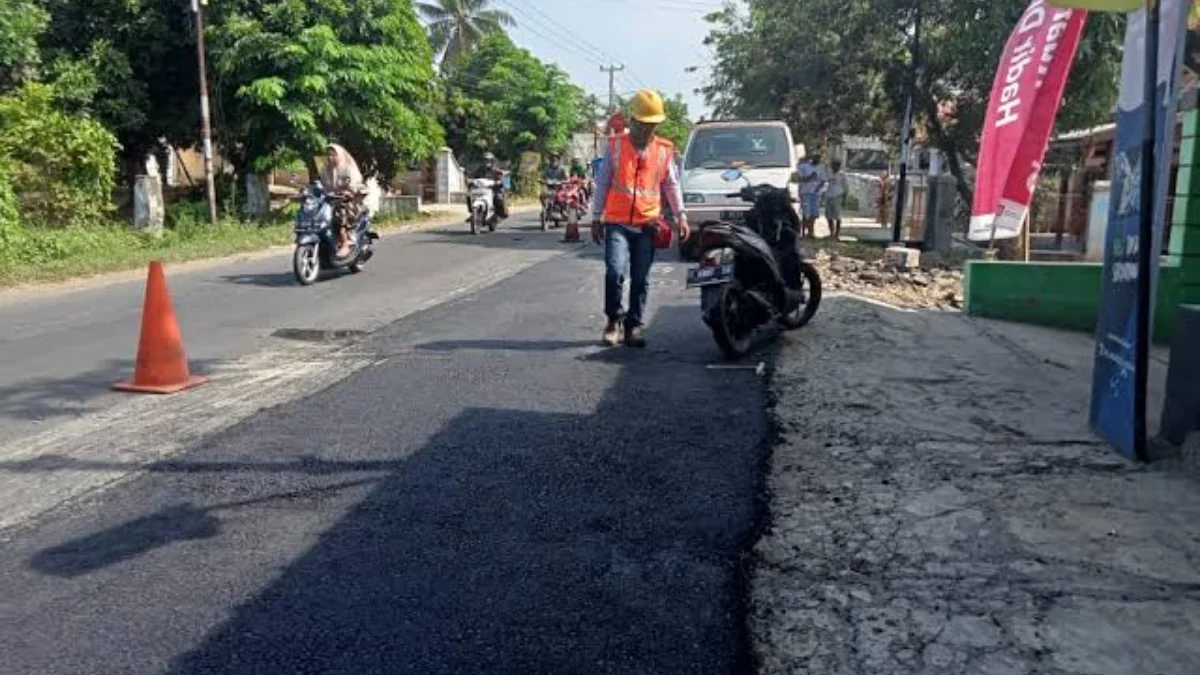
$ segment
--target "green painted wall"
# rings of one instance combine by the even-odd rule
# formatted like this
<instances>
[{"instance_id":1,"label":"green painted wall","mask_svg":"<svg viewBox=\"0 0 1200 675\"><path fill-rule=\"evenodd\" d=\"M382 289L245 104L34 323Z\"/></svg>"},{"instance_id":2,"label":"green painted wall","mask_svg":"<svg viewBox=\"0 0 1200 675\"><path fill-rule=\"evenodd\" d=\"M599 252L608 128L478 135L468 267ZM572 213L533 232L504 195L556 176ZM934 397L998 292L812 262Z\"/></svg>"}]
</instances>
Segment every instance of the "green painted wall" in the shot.
<instances>
[{"instance_id":1,"label":"green painted wall","mask_svg":"<svg viewBox=\"0 0 1200 675\"><path fill-rule=\"evenodd\" d=\"M969 261L966 267L964 283L965 310L971 315L1082 330L1094 328L1098 310L1101 264L1033 263L998 261Z\"/></svg>"},{"instance_id":2,"label":"green painted wall","mask_svg":"<svg viewBox=\"0 0 1200 675\"><path fill-rule=\"evenodd\" d=\"M965 310L969 315L1093 332L1098 318L1102 265L1098 263L1035 263L992 261L971 261L967 263L964 283ZM1155 319L1155 341L1169 340L1174 332L1177 306L1182 303L1200 303L1200 286L1184 286L1180 267L1164 263L1160 270Z\"/></svg>"},{"instance_id":3,"label":"green painted wall","mask_svg":"<svg viewBox=\"0 0 1200 675\"><path fill-rule=\"evenodd\" d=\"M1094 330L1098 315L1102 265L1098 263L1034 263L995 261L972 261L967 264L964 282L965 310L970 315L1088 331ZM1156 299L1154 339L1162 342L1173 337L1179 304L1200 304L1200 111L1192 110L1184 114L1183 135L1180 146L1180 162L1168 254L1162 262Z\"/></svg>"}]
</instances>

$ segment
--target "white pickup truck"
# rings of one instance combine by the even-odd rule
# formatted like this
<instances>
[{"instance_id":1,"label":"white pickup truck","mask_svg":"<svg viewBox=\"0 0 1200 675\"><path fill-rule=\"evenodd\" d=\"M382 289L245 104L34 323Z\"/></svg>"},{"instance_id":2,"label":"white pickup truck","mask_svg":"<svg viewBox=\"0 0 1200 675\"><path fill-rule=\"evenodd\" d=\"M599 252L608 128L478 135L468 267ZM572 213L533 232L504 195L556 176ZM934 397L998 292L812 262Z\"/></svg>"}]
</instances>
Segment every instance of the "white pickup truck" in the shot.
<instances>
[{"instance_id":1,"label":"white pickup truck","mask_svg":"<svg viewBox=\"0 0 1200 675\"><path fill-rule=\"evenodd\" d=\"M743 184L731 185L722 179L721 173L736 164L753 184L767 183L780 187L788 186L798 163L805 155L804 145L795 145L788 125L780 120L731 121L701 122L692 128L684 155L681 179L684 201L694 233L687 243L680 243L680 254L685 259L693 259L704 225L720 221L736 221L743 218L750 205L735 197L731 198L725 195L739 191Z\"/></svg>"}]
</instances>

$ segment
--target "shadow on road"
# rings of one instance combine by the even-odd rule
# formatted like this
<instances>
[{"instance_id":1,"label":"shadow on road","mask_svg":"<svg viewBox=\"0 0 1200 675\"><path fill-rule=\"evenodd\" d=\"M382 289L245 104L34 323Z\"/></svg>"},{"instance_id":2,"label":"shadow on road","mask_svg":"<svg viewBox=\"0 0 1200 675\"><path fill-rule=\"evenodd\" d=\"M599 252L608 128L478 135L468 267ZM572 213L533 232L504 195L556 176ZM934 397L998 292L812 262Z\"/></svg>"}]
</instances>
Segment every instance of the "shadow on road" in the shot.
<instances>
[{"instance_id":1,"label":"shadow on road","mask_svg":"<svg viewBox=\"0 0 1200 675\"><path fill-rule=\"evenodd\" d=\"M270 288L300 286L291 272L271 272L269 273L261 273L228 275L221 277L223 281L234 284L256 286ZM323 279L331 278L323 275Z\"/></svg>"},{"instance_id":2,"label":"shadow on road","mask_svg":"<svg viewBox=\"0 0 1200 675\"><path fill-rule=\"evenodd\" d=\"M416 345L416 349L425 351L446 352L469 350L504 351L552 351L600 347L600 339L594 340L536 340L530 341L508 340L460 340L433 342Z\"/></svg>"},{"instance_id":3,"label":"shadow on road","mask_svg":"<svg viewBox=\"0 0 1200 675\"><path fill-rule=\"evenodd\" d=\"M408 673L427 675L478 673L722 673L751 672L744 622L742 562L756 535L765 447L764 400L758 379L634 355L592 414L571 414L466 406L410 455L357 462L297 458L243 462L177 460L150 465L152 473L227 472L220 480L232 492L252 491L247 499L205 506L199 475L186 503L36 553L28 565L51 576L76 577L179 542L202 540L200 548L160 550L179 566L172 578L185 584L215 559L227 560L226 546L249 546L242 532L223 543L218 512L273 502L239 520L272 519L274 509L314 509L305 495L317 490L334 496L347 485L371 484L371 490L256 596L248 600L191 652L177 657L166 672L174 675L276 673ZM300 402L275 412L271 447L324 447L336 444L346 431L337 424L306 425L307 404ZM657 318L692 332L692 307L664 307ZM678 332L669 336L689 355L707 354L712 347L682 340ZM372 437L385 439L406 421L379 419ZM72 461L65 468L104 470L113 466ZM337 483L338 475L375 472L348 483ZM355 397L351 387L322 398ZM52 462L25 470L55 470ZM471 401L472 389L455 393ZM262 495L264 482L277 493Z\"/></svg>"},{"instance_id":4,"label":"shadow on road","mask_svg":"<svg viewBox=\"0 0 1200 675\"><path fill-rule=\"evenodd\" d=\"M163 509L155 513L38 553L31 559L30 566L37 571L54 576L69 578L81 576L178 542L214 538L220 533L220 520L213 515L218 512L275 502L284 502L312 496L317 493L329 493L378 482L373 477L311 489L287 492L201 507L185 503ZM249 470L248 466L237 467L227 466L224 470Z\"/></svg>"},{"instance_id":5,"label":"shadow on road","mask_svg":"<svg viewBox=\"0 0 1200 675\"><path fill-rule=\"evenodd\" d=\"M171 543L215 537L219 531L219 521L205 509L195 507L189 504L181 504L129 522L113 529L103 531L38 553L30 562L31 567L43 573L61 577L77 577L140 555Z\"/></svg>"},{"instance_id":6,"label":"shadow on road","mask_svg":"<svg viewBox=\"0 0 1200 675\"><path fill-rule=\"evenodd\" d=\"M134 363L133 359L110 359L98 368L66 378L48 378L27 380L0 388L0 420L16 420L53 422L65 417L79 416L93 410L92 402L104 396L115 395L110 388L113 383L129 379L133 375ZM216 359L191 360L190 367L193 373L202 374L211 373L221 361ZM131 336L130 354L135 353L137 336L135 332Z\"/></svg>"}]
</instances>

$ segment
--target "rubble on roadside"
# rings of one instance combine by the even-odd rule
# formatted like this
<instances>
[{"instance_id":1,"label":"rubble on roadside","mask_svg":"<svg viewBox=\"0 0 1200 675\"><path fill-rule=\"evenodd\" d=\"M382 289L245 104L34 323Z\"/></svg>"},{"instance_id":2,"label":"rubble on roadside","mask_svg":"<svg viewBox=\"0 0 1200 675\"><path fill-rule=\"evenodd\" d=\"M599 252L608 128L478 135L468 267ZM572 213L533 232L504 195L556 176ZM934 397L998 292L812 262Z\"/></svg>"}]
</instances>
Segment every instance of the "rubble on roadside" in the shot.
<instances>
[{"instance_id":1,"label":"rubble on roadside","mask_svg":"<svg viewBox=\"0 0 1200 675\"><path fill-rule=\"evenodd\" d=\"M889 266L881 256L858 257L834 250L820 249L813 258L822 279L823 291L828 292L848 292L902 307L925 309L961 309L963 305L963 274L961 261L925 256L920 267L909 269L899 269Z\"/></svg>"}]
</instances>

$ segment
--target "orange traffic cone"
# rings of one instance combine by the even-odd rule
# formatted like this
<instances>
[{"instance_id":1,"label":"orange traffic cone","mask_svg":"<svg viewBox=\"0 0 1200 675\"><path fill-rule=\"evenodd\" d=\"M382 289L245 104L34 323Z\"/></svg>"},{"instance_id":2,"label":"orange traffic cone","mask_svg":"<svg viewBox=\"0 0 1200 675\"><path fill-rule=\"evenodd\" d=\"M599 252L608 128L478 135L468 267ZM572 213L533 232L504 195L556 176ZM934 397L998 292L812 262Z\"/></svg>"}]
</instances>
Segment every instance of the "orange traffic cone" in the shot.
<instances>
[{"instance_id":1,"label":"orange traffic cone","mask_svg":"<svg viewBox=\"0 0 1200 675\"><path fill-rule=\"evenodd\" d=\"M174 313L161 261L154 261L150 263L135 370L132 381L117 383L112 388L121 391L164 394L174 393L207 382L208 378L191 374L179 327Z\"/></svg>"},{"instance_id":2,"label":"orange traffic cone","mask_svg":"<svg viewBox=\"0 0 1200 675\"><path fill-rule=\"evenodd\" d=\"M565 229L563 243L576 243L580 241L579 225L577 217L568 218L567 228Z\"/></svg>"}]
</instances>

